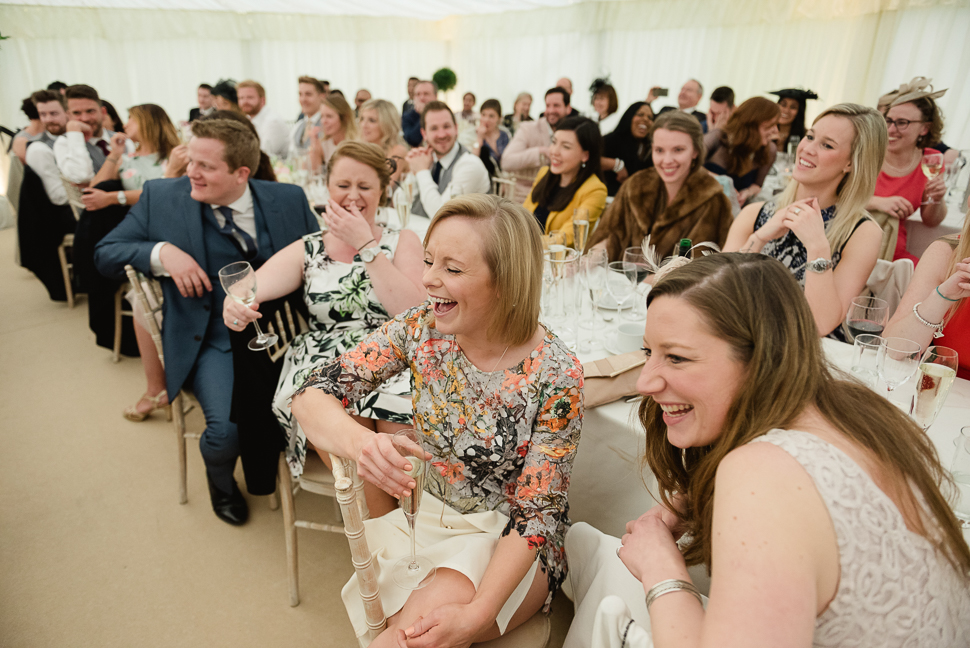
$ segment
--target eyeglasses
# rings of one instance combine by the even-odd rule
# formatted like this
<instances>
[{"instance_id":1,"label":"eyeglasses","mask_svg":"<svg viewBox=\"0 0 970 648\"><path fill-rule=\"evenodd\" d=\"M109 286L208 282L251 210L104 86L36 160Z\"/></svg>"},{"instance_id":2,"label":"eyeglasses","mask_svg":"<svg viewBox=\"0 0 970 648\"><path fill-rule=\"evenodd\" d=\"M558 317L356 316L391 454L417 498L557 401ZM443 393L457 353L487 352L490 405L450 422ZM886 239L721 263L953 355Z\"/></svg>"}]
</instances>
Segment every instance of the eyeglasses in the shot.
<instances>
[{"instance_id":1,"label":"eyeglasses","mask_svg":"<svg viewBox=\"0 0 970 648\"><path fill-rule=\"evenodd\" d=\"M886 116L885 121L887 126L887 130L895 125L898 131L902 132L908 128L910 124L915 123L924 123L924 120L916 120L898 119L894 120L887 117Z\"/></svg>"}]
</instances>

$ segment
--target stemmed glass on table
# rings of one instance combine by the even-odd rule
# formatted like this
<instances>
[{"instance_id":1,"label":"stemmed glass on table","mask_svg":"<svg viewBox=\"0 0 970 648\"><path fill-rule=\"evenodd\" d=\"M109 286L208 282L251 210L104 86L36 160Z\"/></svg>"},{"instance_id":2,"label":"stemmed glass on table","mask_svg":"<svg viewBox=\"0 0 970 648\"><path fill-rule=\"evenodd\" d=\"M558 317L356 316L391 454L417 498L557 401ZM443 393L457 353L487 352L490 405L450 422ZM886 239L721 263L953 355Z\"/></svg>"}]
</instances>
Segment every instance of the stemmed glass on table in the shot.
<instances>
[{"instance_id":1,"label":"stemmed glass on table","mask_svg":"<svg viewBox=\"0 0 970 648\"><path fill-rule=\"evenodd\" d=\"M846 335L850 344L857 336L865 334L880 336L884 330L888 317L888 303L884 300L873 297L855 297L846 315L845 326Z\"/></svg>"},{"instance_id":2,"label":"stemmed glass on table","mask_svg":"<svg viewBox=\"0 0 970 648\"><path fill-rule=\"evenodd\" d=\"M415 481L415 488L411 489L411 494L407 496L402 495L398 501L408 523L410 538L410 556L401 559L392 567L392 576L396 584L404 589L415 590L425 587L434 580L436 568L433 562L425 556L416 555L415 546L415 520L419 509L427 473L428 465L424 458L425 451L421 444L416 430L410 429L397 432L392 437L392 443L397 451L407 460L411 467L406 473Z\"/></svg>"},{"instance_id":3,"label":"stemmed glass on table","mask_svg":"<svg viewBox=\"0 0 970 648\"><path fill-rule=\"evenodd\" d=\"M926 152L922 157L921 165L922 171L928 180L932 180L938 176L941 172L943 167L943 154L936 152ZM937 204L938 202L929 197L923 204Z\"/></svg>"},{"instance_id":4,"label":"stemmed glass on table","mask_svg":"<svg viewBox=\"0 0 970 648\"><path fill-rule=\"evenodd\" d=\"M879 348L880 357L878 361L878 368L879 376L886 385L889 397L897 387L903 384L913 376L920 362L921 345L913 341L897 337L887 337L884 344Z\"/></svg>"},{"instance_id":5,"label":"stemmed glass on table","mask_svg":"<svg viewBox=\"0 0 970 648\"><path fill-rule=\"evenodd\" d=\"M586 246L589 232L589 212L587 208L575 208L572 223L574 243L573 247L582 254Z\"/></svg>"},{"instance_id":6,"label":"stemmed glass on table","mask_svg":"<svg viewBox=\"0 0 970 648\"><path fill-rule=\"evenodd\" d=\"M599 301L602 297L605 287L608 268L608 255L605 249L597 248L589 251L580 258L580 270L579 275L582 286L590 298L590 312L587 326L590 330L590 339L592 339L596 328L596 315ZM590 345L580 342L580 352L589 351Z\"/></svg>"},{"instance_id":7,"label":"stemmed glass on table","mask_svg":"<svg viewBox=\"0 0 970 648\"><path fill-rule=\"evenodd\" d=\"M256 273L248 262L242 261L232 263L219 270L219 276L221 284L227 295L235 301L248 307L256 300ZM264 350L278 342L278 336L274 334L264 334L254 319L253 324L257 332L257 337L249 342L248 348L255 351Z\"/></svg>"},{"instance_id":8,"label":"stemmed glass on table","mask_svg":"<svg viewBox=\"0 0 970 648\"><path fill-rule=\"evenodd\" d=\"M630 247L625 249L623 257L623 261L631 263L636 267L636 278L634 288L636 295L630 314L630 318L637 321L644 319L646 316L646 308L645 297L650 288L642 282L651 274L650 267L644 254L641 247Z\"/></svg>"},{"instance_id":9,"label":"stemmed glass on table","mask_svg":"<svg viewBox=\"0 0 970 648\"><path fill-rule=\"evenodd\" d=\"M634 294L636 284L637 270L637 266L633 263L626 261L609 262L606 280L606 288L610 295L616 300L618 312L622 310L623 305L630 296Z\"/></svg>"},{"instance_id":10,"label":"stemmed glass on table","mask_svg":"<svg viewBox=\"0 0 970 648\"><path fill-rule=\"evenodd\" d=\"M936 419L956 377L958 365L958 355L956 351L947 347L931 346L922 357L916 375L915 391L910 408L910 413L915 422L926 432Z\"/></svg>"}]
</instances>

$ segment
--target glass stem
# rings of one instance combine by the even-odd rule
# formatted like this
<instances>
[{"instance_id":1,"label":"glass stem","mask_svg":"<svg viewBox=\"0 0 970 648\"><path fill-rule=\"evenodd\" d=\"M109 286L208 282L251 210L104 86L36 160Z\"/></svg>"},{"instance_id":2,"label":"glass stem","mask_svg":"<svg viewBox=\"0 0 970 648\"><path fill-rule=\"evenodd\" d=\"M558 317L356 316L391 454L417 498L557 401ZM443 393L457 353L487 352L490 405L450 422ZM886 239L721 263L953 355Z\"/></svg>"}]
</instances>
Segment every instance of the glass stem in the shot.
<instances>
[{"instance_id":1,"label":"glass stem","mask_svg":"<svg viewBox=\"0 0 970 648\"><path fill-rule=\"evenodd\" d=\"M409 515L405 515L408 522L410 539L411 561L411 567L414 568L416 560L415 535L415 516Z\"/></svg>"},{"instance_id":2,"label":"glass stem","mask_svg":"<svg viewBox=\"0 0 970 648\"><path fill-rule=\"evenodd\" d=\"M257 321L254 320L253 323L257 333L258 338L262 338L265 336L264 335L259 326Z\"/></svg>"}]
</instances>

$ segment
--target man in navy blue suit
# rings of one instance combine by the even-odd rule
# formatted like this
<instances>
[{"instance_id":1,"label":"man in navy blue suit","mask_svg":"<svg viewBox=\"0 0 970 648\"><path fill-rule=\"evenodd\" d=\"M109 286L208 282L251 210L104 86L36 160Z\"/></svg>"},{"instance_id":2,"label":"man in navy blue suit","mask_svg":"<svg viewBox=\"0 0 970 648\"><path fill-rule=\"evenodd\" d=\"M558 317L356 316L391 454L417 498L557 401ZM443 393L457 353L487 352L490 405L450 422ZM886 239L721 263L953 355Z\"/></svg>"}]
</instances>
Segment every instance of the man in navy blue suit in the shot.
<instances>
[{"instance_id":1,"label":"man in navy blue suit","mask_svg":"<svg viewBox=\"0 0 970 648\"><path fill-rule=\"evenodd\" d=\"M218 277L219 270L230 263L245 260L255 268L290 243L320 228L300 187L250 179L260 160L259 140L245 126L229 120L193 121L193 137L188 145L189 164L186 178L151 180L123 222L100 242L94 255L98 270L107 276L123 275L126 263L161 280L164 293L163 341L167 391L173 398L184 385L190 387L201 404L207 425L200 442L214 511L220 519L239 526L248 519L248 509L232 475L240 451L236 424L229 421L233 380L233 369L228 330L221 319L225 295Z\"/></svg>"}]
</instances>

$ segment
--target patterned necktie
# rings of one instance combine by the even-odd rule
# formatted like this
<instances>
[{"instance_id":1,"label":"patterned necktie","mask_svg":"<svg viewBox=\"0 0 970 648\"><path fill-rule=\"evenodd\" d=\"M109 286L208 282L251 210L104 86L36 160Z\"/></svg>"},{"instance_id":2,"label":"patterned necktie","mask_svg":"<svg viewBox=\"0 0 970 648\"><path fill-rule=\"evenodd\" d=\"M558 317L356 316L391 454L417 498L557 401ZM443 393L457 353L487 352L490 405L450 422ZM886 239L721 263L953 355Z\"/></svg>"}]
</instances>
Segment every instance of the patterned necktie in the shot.
<instances>
[{"instance_id":1,"label":"patterned necktie","mask_svg":"<svg viewBox=\"0 0 970 648\"><path fill-rule=\"evenodd\" d=\"M439 180L442 168L441 162L437 161L434 165L431 172L433 180L437 184Z\"/></svg>"},{"instance_id":2,"label":"patterned necktie","mask_svg":"<svg viewBox=\"0 0 970 648\"><path fill-rule=\"evenodd\" d=\"M220 206L218 209L225 219L225 223L220 230L221 233L229 237L243 255L244 259L249 260L256 256L257 251L257 247L252 237L242 229L236 225L232 217L232 209L227 206Z\"/></svg>"},{"instance_id":3,"label":"patterned necktie","mask_svg":"<svg viewBox=\"0 0 970 648\"><path fill-rule=\"evenodd\" d=\"M106 143L103 139L99 139L95 144L102 152L106 158L109 154L110 150L107 141Z\"/></svg>"}]
</instances>

